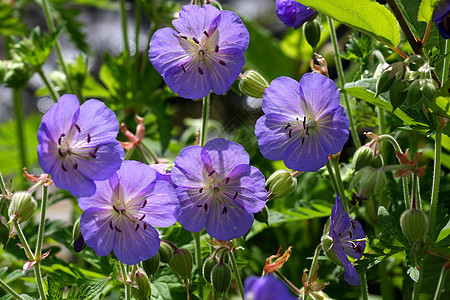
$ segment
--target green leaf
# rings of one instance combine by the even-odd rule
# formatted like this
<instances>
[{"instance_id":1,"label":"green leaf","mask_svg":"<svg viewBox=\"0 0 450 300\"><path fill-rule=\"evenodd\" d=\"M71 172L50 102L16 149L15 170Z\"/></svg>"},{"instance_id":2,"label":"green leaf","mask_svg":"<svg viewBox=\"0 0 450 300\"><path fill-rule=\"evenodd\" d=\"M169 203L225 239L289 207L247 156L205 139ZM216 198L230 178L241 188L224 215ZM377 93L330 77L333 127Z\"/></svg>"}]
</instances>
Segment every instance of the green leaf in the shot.
<instances>
[{"instance_id":1,"label":"green leaf","mask_svg":"<svg viewBox=\"0 0 450 300\"><path fill-rule=\"evenodd\" d=\"M385 7L374 1L368 0L360 0L356 1L352 0L299 0L299 2L339 21L349 26L365 33L387 44L396 47L400 41L400 34L396 19L392 13Z\"/></svg>"},{"instance_id":2,"label":"green leaf","mask_svg":"<svg viewBox=\"0 0 450 300\"><path fill-rule=\"evenodd\" d=\"M418 282L420 274L420 271L414 266L410 266L407 272L407 273L413 281Z\"/></svg>"},{"instance_id":3,"label":"green leaf","mask_svg":"<svg viewBox=\"0 0 450 300\"><path fill-rule=\"evenodd\" d=\"M12 4L0 3L0 35L8 36L9 35L23 35L25 27L21 22L19 18L15 17L14 12L15 14Z\"/></svg>"},{"instance_id":4,"label":"green leaf","mask_svg":"<svg viewBox=\"0 0 450 300\"><path fill-rule=\"evenodd\" d=\"M428 22L431 20L433 13L434 9L438 4L440 0L422 0L421 4L420 4L418 16L417 20L419 21Z\"/></svg>"},{"instance_id":5,"label":"green leaf","mask_svg":"<svg viewBox=\"0 0 450 300\"><path fill-rule=\"evenodd\" d=\"M433 242L436 241L437 238L442 229L447 225L450 220L450 215L448 214L448 210L442 202L441 204L439 204L436 210L435 222L433 223L435 224L434 228L430 228L428 234L430 238Z\"/></svg>"},{"instance_id":6,"label":"green leaf","mask_svg":"<svg viewBox=\"0 0 450 300\"><path fill-rule=\"evenodd\" d=\"M389 213L384 206L380 206L378 210L378 215L379 219L382 224L390 234L406 247L409 247L411 243L404 236L400 227L400 220L398 219L393 218Z\"/></svg>"},{"instance_id":7,"label":"green leaf","mask_svg":"<svg viewBox=\"0 0 450 300\"><path fill-rule=\"evenodd\" d=\"M107 277L109 278L106 278L100 282L92 286L88 286L81 295L81 298L78 299L82 300L80 299L91 300L95 298L95 297L99 295L104 288L105 286L111 278L112 277Z\"/></svg>"},{"instance_id":8,"label":"green leaf","mask_svg":"<svg viewBox=\"0 0 450 300\"><path fill-rule=\"evenodd\" d=\"M61 291L56 284L56 283L49 275L47 278L47 295L49 300L62 300L62 293Z\"/></svg>"}]
</instances>

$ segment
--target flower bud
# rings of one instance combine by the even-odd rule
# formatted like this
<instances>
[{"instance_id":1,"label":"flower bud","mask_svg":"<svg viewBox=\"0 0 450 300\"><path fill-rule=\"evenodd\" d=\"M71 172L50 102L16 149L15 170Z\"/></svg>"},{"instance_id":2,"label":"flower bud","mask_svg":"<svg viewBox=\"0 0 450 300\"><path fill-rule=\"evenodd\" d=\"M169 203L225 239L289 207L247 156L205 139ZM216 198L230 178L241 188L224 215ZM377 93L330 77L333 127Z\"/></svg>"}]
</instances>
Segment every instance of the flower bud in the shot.
<instances>
[{"instance_id":1,"label":"flower bud","mask_svg":"<svg viewBox=\"0 0 450 300\"><path fill-rule=\"evenodd\" d=\"M307 22L303 28L305 37L310 46L314 49L315 49L317 45L320 40L321 32L322 30L320 22L316 19L313 20L308 22Z\"/></svg>"},{"instance_id":2,"label":"flower bud","mask_svg":"<svg viewBox=\"0 0 450 300\"><path fill-rule=\"evenodd\" d=\"M264 93L265 89L269 87L268 83L261 74L253 70L249 70L239 77L240 81L239 82L239 88L241 92L251 97L258 98L263 98Z\"/></svg>"},{"instance_id":3,"label":"flower bud","mask_svg":"<svg viewBox=\"0 0 450 300\"><path fill-rule=\"evenodd\" d=\"M389 90L389 92L390 102L393 108L393 111L397 108L403 104L406 99L407 90L408 84L406 81L402 80L398 80L393 82Z\"/></svg>"},{"instance_id":4,"label":"flower bud","mask_svg":"<svg viewBox=\"0 0 450 300\"><path fill-rule=\"evenodd\" d=\"M159 251L157 254L146 260L142 262L144 270L147 275L151 277L152 276L158 271L160 262L160 256Z\"/></svg>"},{"instance_id":5,"label":"flower bud","mask_svg":"<svg viewBox=\"0 0 450 300\"><path fill-rule=\"evenodd\" d=\"M387 69L383 71L377 81L376 86L376 92L375 97L379 96L378 95L388 91L395 80L395 77L392 75L390 70Z\"/></svg>"},{"instance_id":6,"label":"flower bud","mask_svg":"<svg viewBox=\"0 0 450 300\"><path fill-rule=\"evenodd\" d=\"M218 259L214 256L209 256L205 261L203 265L202 272L205 279L209 282L211 282L211 274L212 270L218 263Z\"/></svg>"},{"instance_id":7,"label":"flower bud","mask_svg":"<svg viewBox=\"0 0 450 300\"><path fill-rule=\"evenodd\" d=\"M323 235L321 238L321 240L322 248L326 256L333 262L338 265L342 265L342 264L337 256L334 251L332 251L333 242L333 238L331 236L327 234L323 234Z\"/></svg>"},{"instance_id":8,"label":"flower bud","mask_svg":"<svg viewBox=\"0 0 450 300\"><path fill-rule=\"evenodd\" d=\"M192 271L193 265L193 259L192 255L188 250L179 248L173 252L173 256L170 263L173 272L179 277L185 280L191 279L190 278L190 276Z\"/></svg>"},{"instance_id":9,"label":"flower bud","mask_svg":"<svg viewBox=\"0 0 450 300\"><path fill-rule=\"evenodd\" d=\"M294 192L296 188L297 184L297 178L293 177L290 171L286 169L282 169L275 172L267 179L266 183L266 187L269 191L268 199L277 198L282 198L287 196Z\"/></svg>"},{"instance_id":10,"label":"flower bud","mask_svg":"<svg viewBox=\"0 0 450 300\"><path fill-rule=\"evenodd\" d=\"M212 285L217 292L222 293L226 293L226 292L230 286L231 282L232 273L230 268L227 264L223 263L218 263L212 270L211 275L211 279Z\"/></svg>"},{"instance_id":11,"label":"flower bud","mask_svg":"<svg viewBox=\"0 0 450 300\"><path fill-rule=\"evenodd\" d=\"M73 228L73 241L72 243L74 247L74 251L77 252L77 253L82 251L86 246L84 239L81 233L80 222L80 218L78 218L75 222Z\"/></svg>"},{"instance_id":12,"label":"flower bud","mask_svg":"<svg viewBox=\"0 0 450 300\"><path fill-rule=\"evenodd\" d=\"M15 193L14 192L8 211L10 219L18 219L18 223L28 220L35 212L37 207L37 203L32 196L30 192L20 191Z\"/></svg>"},{"instance_id":13,"label":"flower bud","mask_svg":"<svg viewBox=\"0 0 450 300\"><path fill-rule=\"evenodd\" d=\"M381 154L377 154L371 164L372 167L376 169L378 169L384 166L384 162L383 158Z\"/></svg>"},{"instance_id":14,"label":"flower bud","mask_svg":"<svg viewBox=\"0 0 450 300\"><path fill-rule=\"evenodd\" d=\"M417 80L414 80L407 89L406 100L405 99L406 104L411 105L413 105L420 101L421 97L422 99L422 94L421 87Z\"/></svg>"},{"instance_id":15,"label":"flower bud","mask_svg":"<svg viewBox=\"0 0 450 300\"><path fill-rule=\"evenodd\" d=\"M414 208L410 208L412 209L407 210L402 214L400 223L403 233L407 239L413 243L419 242L423 240L428 230L428 219L425 213L421 210Z\"/></svg>"},{"instance_id":16,"label":"flower bud","mask_svg":"<svg viewBox=\"0 0 450 300\"><path fill-rule=\"evenodd\" d=\"M173 254L173 250L171 246L163 240L162 240L160 244L159 250L158 252L160 256L160 261L166 263L170 264Z\"/></svg>"},{"instance_id":17,"label":"flower bud","mask_svg":"<svg viewBox=\"0 0 450 300\"><path fill-rule=\"evenodd\" d=\"M0 215L0 244L6 245L5 244L8 242L10 233L10 227L7 222L6 218Z\"/></svg>"},{"instance_id":18,"label":"flower bud","mask_svg":"<svg viewBox=\"0 0 450 300\"><path fill-rule=\"evenodd\" d=\"M364 167L371 165L375 157L375 155L374 151L370 146L370 144L365 144L356 150L353 157L353 162L355 170L356 171L357 171Z\"/></svg>"},{"instance_id":19,"label":"flower bud","mask_svg":"<svg viewBox=\"0 0 450 300\"><path fill-rule=\"evenodd\" d=\"M134 283L131 289L132 296L136 299L139 300L146 300L150 299L151 293L151 286L148 278L146 274L142 270L138 269L135 274L135 278Z\"/></svg>"},{"instance_id":20,"label":"flower bud","mask_svg":"<svg viewBox=\"0 0 450 300\"><path fill-rule=\"evenodd\" d=\"M268 227L269 225L268 219L269 215L269 210L266 204L262 210L254 214L254 218L258 221L267 224Z\"/></svg>"},{"instance_id":21,"label":"flower bud","mask_svg":"<svg viewBox=\"0 0 450 300\"><path fill-rule=\"evenodd\" d=\"M386 176L383 170L379 169L375 169L371 166L367 166L356 172L353 178L351 183L350 190L354 188L357 192L358 197L362 198L366 197L367 198L380 193L381 191L385 189L386 181Z\"/></svg>"},{"instance_id":22,"label":"flower bud","mask_svg":"<svg viewBox=\"0 0 450 300\"><path fill-rule=\"evenodd\" d=\"M428 100L431 101L433 101L435 97L437 88L435 83L433 80L429 79L424 82L421 89L422 91L423 96Z\"/></svg>"}]
</instances>

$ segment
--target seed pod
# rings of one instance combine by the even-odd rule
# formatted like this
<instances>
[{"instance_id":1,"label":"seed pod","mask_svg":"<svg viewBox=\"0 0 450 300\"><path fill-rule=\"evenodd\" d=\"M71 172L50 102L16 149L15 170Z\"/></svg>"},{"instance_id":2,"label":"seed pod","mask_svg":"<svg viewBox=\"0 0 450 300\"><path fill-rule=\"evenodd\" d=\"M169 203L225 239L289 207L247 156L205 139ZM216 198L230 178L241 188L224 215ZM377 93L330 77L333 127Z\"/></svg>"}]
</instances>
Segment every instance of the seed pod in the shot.
<instances>
[{"instance_id":1,"label":"seed pod","mask_svg":"<svg viewBox=\"0 0 450 300\"><path fill-rule=\"evenodd\" d=\"M403 80L396 80L398 81L394 81L389 91L390 101L392 105L393 109L393 111L401 105L403 104L406 99L407 87L407 82Z\"/></svg>"},{"instance_id":2,"label":"seed pod","mask_svg":"<svg viewBox=\"0 0 450 300\"><path fill-rule=\"evenodd\" d=\"M290 171L285 169L275 171L267 180L266 183L266 187L269 191L268 199L280 198L286 197L295 191L297 185L297 181L296 177L293 177Z\"/></svg>"},{"instance_id":3,"label":"seed pod","mask_svg":"<svg viewBox=\"0 0 450 300\"><path fill-rule=\"evenodd\" d=\"M370 144L365 144L356 150L353 157L353 162L355 170L356 171L357 171L364 167L371 165L375 157L375 155L374 151L370 146Z\"/></svg>"},{"instance_id":4,"label":"seed pod","mask_svg":"<svg viewBox=\"0 0 450 300\"><path fill-rule=\"evenodd\" d=\"M131 291L133 297L138 300L146 300L150 299L151 293L151 286L148 278L146 274L139 269L136 271L134 285L132 286Z\"/></svg>"},{"instance_id":5,"label":"seed pod","mask_svg":"<svg viewBox=\"0 0 450 300\"><path fill-rule=\"evenodd\" d=\"M163 240L162 240L160 244L159 250L158 252L160 256L160 261L166 263L170 264L173 254L173 250L171 246Z\"/></svg>"},{"instance_id":6,"label":"seed pod","mask_svg":"<svg viewBox=\"0 0 450 300\"><path fill-rule=\"evenodd\" d=\"M75 222L73 228L73 241L72 243L74 247L74 251L77 252L77 253L82 251L86 246L84 239L81 233L80 222L80 218L78 218Z\"/></svg>"},{"instance_id":7,"label":"seed pod","mask_svg":"<svg viewBox=\"0 0 450 300\"><path fill-rule=\"evenodd\" d=\"M413 243L419 242L423 240L428 229L428 219L425 213L421 210L414 208L410 208L412 209L407 210L402 214L400 223L403 233L408 240Z\"/></svg>"},{"instance_id":8,"label":"seed pod","mask_svg":"<svg viewBox=\"0 0 450 300\"><path fill-rule=\"evenodd\" d=\"M211 275L211 279L212 285L217 292L222 293L226 293L226 292L230 286L231 282L232 273L230 268L227 264L223 263L218 263L212 270Z\"/></svg>"},{"instance_id":9,"label":"seed pod","mask_svg":"<svg viewBox=\"0 0 450 300\"><path fill-rule=\"evenodd\" d=\"M142 262L144 270L149 277L153 276L158 271L159 267L160 260L160 256L159 251L158 253L149 259L146 260Z\"/></svg>"},{"instance_id":10,"label":"seed pod","mask_svg":"<svg viewBox=\"0 0 450 300\"><path fill-rule=\"evenodd\" d=\"M249 96L256 98L263 98L264 93L265 89L269 87L268 83L261 74L253 70L249 70L239 77L239 88L241 92Z\"/></svg>"},{"instance_id":11,"label":"seed pod","mask_svg":"<svg viewBox=\"0 0 450 300\"><path fill-rule=\"evenodd\" d=\"M211 282L211 274L212 270L218 263L218 259L214 256L209 256L205 261L203 265L202 272L205 279L209 282Z\"/></svg>"},{"instance_id":12,"label":"seed pod","mask_svg":"<svg viewBox=\"0 0 450 300\"><path fill-rule=\"evenodd\" d=\"M8 211L10 219L17 219L19 223L28 220L35 212L37 207L37 203L29 192L20 191L15 193L14 192Z\"/></svg>"},{"instance_id":13,"label":"seed pod","mask_svg":"<svg viewBox=\"0 0 450 300\"><path fill-rule=\"evenodd\" d=\"M322 28L320 22L316 19L307 22L303 28L305 37L310 46L314 49L315 49L317 45L320 40Z\"/></svg>"},{"instance_id":14,"label":"seed pod","mask_svg":"<svg viewBox=\"0 0 450 300\"><path fill-rule=\"evenodd\" d=\"M266 204L262 210L254 214L254 218L258 221L267 224L268 227L269 225L268 219L269 215L269 210Z\"/></svg>"},{"instance_id":15,"label":"seed pod","mask_svg":"<svg viewBox=\"0 0 450 300\"><path fill-rule=\"evenodd\" d=\"M173 256L170 263L173 272L179 277L185 280L191 279L190 278L190 276L192 271L193 265L193 259L192 255L188 250L179 248L173 252Z\"/></svg>"}]
</instances>

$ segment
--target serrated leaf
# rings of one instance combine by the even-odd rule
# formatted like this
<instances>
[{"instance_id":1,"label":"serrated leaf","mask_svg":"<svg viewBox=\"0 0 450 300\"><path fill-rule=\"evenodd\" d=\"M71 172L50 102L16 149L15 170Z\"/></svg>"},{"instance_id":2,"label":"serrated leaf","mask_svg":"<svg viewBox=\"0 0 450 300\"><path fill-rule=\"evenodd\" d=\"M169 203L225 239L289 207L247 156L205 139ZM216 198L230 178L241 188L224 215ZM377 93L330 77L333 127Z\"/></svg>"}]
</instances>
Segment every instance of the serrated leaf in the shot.
<instances>
[{"instance_id":1,"label":"serrated leaf","mask_svg":"<svg viewBox=\"0 0 450 300\"><path fill-rule=\"evenodd\" d=\"M56 283L49 275L47 278L47 295L49 300L62 300L62 293L61 291L56 284Z\"/></svg>"},{"instance_id":2,"label":"serrated leaf","mask_svg":"<svg viewBox=\"0 0 450 300\"><path fill-rule=\"evenodd\" d=\"M23 276L23 271L21 270L15 270L13 271L4 277L3 281L9 284L10 283Z\"/></svg>"},{"instance_id":3,"label":"serrated leaf","mask_svg":"<svg viewBox=\"0 0 450 300\"><path fill-rule=\"evenodd\" d=\"M450 98L439 96L441 97L437 97L432 101L430 103L430 107L433 113L435 113L438 115L448 118L450 118Z\"/></svg>"},{"instance_id":4,"label":"serrated leaf","mask_svg":"<svg viewBox=\"0 0 450 300\"><path fill-rule=\"evenodd\" d=\"M427 23L431 20L433 13L434 9L438 4L440 0L422 0L421 4L420 4L418 16L417 20L420 21L427 22Z\"/></svg>"},{"instance_id":5,"label":"serrated leaf","mask_svg":"<svg viewBox=\"0 0 450 300\"><path fill-rule=\"evenodd\" d=\"M400 34L396 19L392 13L385 7L374 1L368 0L360 0L356 1L352 0L299 0L299 2L339 21L349 26L367 34L391 46L397 46L400 41Z\"/></svg>"},{"instance_id":6,"label":"serrated leaf","mask_svg":"<svg viewBox=\"0 0 450 300\"><path fill-rule=\"evenodd\" d=\"M82 298L79 299L91 300L93 299L100 294L103 289L108 282L111 278L112 277L108 277L106 278L100 282L92 286L88 286L81 295Z\"/></svg>"},{"instance_id":7,"label":"serrated leaf","mask_svg":"<svg viewBox=\"0 0 450 300\"><path fill-rule=\"evenodd\" d=\"M442 203L440 204L439 204L436 210L435 220L434 224L435 224L434 228L430 228L428 234L430 238L433 242L436 241L437 238L442 229L447 225L450 220L450 216L447 209L443 203Z\"/></svg>"},{"instance_id":8,"label":"serrated leaf","mask_svg":"<svg viewBox=\"0 0 450 300\"><path fill-rule=\"evenodd\" d=\"M406 247L409 247L411 243L406 239L402 232L399 223L400 225L400 220L398 219L394 219L389 213L384 206L380 206L378 210L378 215L379 219L382 224L390 234Z\"/></svg>"}]
</instances>

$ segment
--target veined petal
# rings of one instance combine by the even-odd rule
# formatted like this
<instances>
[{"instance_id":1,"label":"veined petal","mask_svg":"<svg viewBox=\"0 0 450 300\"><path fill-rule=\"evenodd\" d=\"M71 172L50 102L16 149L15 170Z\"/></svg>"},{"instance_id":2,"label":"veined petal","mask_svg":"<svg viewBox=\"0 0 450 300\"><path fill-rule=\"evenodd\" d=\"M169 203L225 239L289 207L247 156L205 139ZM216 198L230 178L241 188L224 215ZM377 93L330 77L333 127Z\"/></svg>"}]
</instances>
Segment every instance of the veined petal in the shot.
<instances>
[{"instance_id":1,"label":"veined petal","mask_svg":"<svg viewBox=\"0 0 450 300\"><path fill-rule=\"evenodd\" d=\"M333 243L332 250L336 255L342 264L344 268L344 278L347 283L354 286L360 285L360 282L358 274L356 270L352 264L349 260L345 252L344 251L341 243L336 232L334 230L330 232L333 239Z\"/></svg>"},{"instance_id":2,"label":"veined petal","mask_svg":"<svg viewBox=\"0 0 450 300\"><path fill-rule=\"evenodd\" d=\"M299 82L293 79L288 77L282 76L272 81L270 85L265 91L262 104L262 108L265 114L276 114L288 116L295 120L296 117L304 116L304 112L300 103Z\"/></svg>"},{"instance_id":3,"label":"veined petal","mask_svg":"<svg viewBox=\"0 0 450 300\"><path fill-rule=\"evenodd\" d=\"M185 35L190 38L194 37L198 38L202 36L204 31L208 31L210 26L213 21L221 12L216 8L212 5L207 4L202 6L202 8L196 5L187 5L183 6L182 10L179 14L179 18L172 22L173 26L181 33Z\"/></svg>"},{"instance_id":4,"label":"veined petal","mask_svg":"<svg viewBox=\"0 0 450 300\"><path fill-rule=\"evenodd\" d=\"M175 166L171 169L171 178L174 184L181 187L199 187L199 188L204 186L203 163L201 159L201 155L202 147L198 146L190 146L181 150L178 156L174 162Z\"/></svg>"},{"instance_id":5,"label":"veined petal","mask_svg":"<svg viewBox=\"0 0 450 300\"><path fill-rule=\"evenodd\" d=\"M113 192L108 180L103 181L98 181L94 184L96 184L96 191L93 195L86 197L78 197L78 204L81 209L85 211L90 208L96 208L106 210L111 210L112 208L111 199Z\"/></svg>"},{"instance_id":6,"label":"veined petal","mask_svg":"<svg viewBox=\"0 0 450 300\"><path fill-rule=\"evenodd\" d=\"M170 184L165 181L157 180L154 188L152 192L148 195L146 204L141 210L142 213L146 215L147 221L150 225L158 227L168 227L174 224L177 220L179 212L179 206L180 204L174 189Z\"/></svg>"},{"instance_id":7,"label":"veined petal","mask_svg":"<svg viewBox=\"0 0 450 300\"><path fill-rule=\"evenodd\" d=\"M132 199L136 198L143 194L150 192L156 179L156 171L148 165L135 161L125 160L127 161L123 161L121 168L117 171L117 175L119 179L120 184L123 189L123 198L128 201Z\"/></svg>"},{"instance_id":8,"label":"veined petal","mask_svg":"<svg viewBox=\"0 0 450 300\"><path fill-rule=\"evenodd\" d=\"M211 78L212 90L215 93L219 95L226 93L235 80L236 80L241 72L243 67L245 64L245 60L243 52L239 49L235 48L230 48L226 49L222 49L217 53L211 54L208 58L208 63L205 63L205 65L208 69L209 74Z\"/></svg>"},{"instance_id":9,"label":"veined petal","mask_svg":"<svg viewBox=\"0 0 450 300\"><path fill-rule=\"evenodd\" d=\"M118 231L110 229L109 223L112 218L110 210L108 210L91 207L83 212L80 219L80 224L81 232L85 241L86 245L94 249L97 255L102 256L108 255L111 251L115 242Z\"/></svg>"},{"instance_id":10,"label":"veined petal","mask_svg":"<svg viewBox=\"0 0 450 300\"><path fill-rule=\"evenodd\" d=\"M320 138L322 146L326 149L329 154L333 154L337 153L342 150L343 146L347 142L349 135L349 120L347 116L343 107L339 106L335 111L323 116L323 118L317 121L316 126L317 134Z\"/></svg>"},{"instance_id":11,"label":"veined petal","mask_svg":"<svg viewBox=\"0 0 450 300\"><path fill-rule=\"evenodd\" d=\"M330 229L330 233L333 229L337 234L342 233L347 233L350 229L351 231L352 225L350 219L348 215L345 211L343 207L342 201L339 196L336 195L335 205L333 206L331 214Z\"/></svg>"},{"instance_id":12,"label":"veined petal","mask_svg":"<svg viewBox=\"0 0 450 300\"><path fill-rule=\"evenodd\" d=\"M247 49L249 42L249 35L248 31L239 16L232 11L222 10L220 14L221 14L221 19L217 30L220 34L219 39L219 45L220 49L236 48L242 53Z\"/></svg>"},{"instance_id":13,"label":"veined petal","mask_svg":"<svg viewBox=\"0 0 450 300\"><path fill-rule=\"evenodd\" d=\"M185 229L194 232L198 232L205 228L209 220L210 211L210 207L207 206L205 210L204 204L209 202L209 195L205 192L200 193L199 190L191 188L185 188L179 187L175 190L180 201L180 212L179 216L177 220Z\"/></svg>"},{"instance_id":14,"label":"veined petal","mask_svg":"<svg viewBox=\"0 0 450 300\"><path fill-rule=\"evenodd\" d=\"M94 194L96 190L96 186L93 180L89 178L77 169L74 169L73 166L68 164L64 167L66 171L62 168L63 161L59 160L53 167L49 172L52 176L52 179L57 187L68 190L72 195L77 196L84 197L89 196Z\"/></svg>"}]
</instances>

